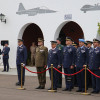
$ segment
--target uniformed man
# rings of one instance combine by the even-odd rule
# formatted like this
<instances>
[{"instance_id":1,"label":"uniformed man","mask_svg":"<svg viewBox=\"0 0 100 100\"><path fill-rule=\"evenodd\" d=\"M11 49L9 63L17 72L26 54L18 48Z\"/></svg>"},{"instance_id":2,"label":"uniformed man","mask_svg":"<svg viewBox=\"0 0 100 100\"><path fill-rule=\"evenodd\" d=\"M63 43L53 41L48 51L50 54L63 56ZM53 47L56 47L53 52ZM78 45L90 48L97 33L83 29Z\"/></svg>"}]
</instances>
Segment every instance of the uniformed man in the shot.
<instances>
[{"instance_id":1,"label":"uniformed man","mask_svg":"<svg viewBox=\"0 0 100 100\"><path fill-rule=\"evenodd\" d=\"M91 59L91 54L93 50L92 46L93 42L91 41L86 41L87 45L87 48L89 53L89 57L87 58ZM87 83L88 87L91 87L92 85L91 72L90 74L87 70Z\"/></svg>"},{"instance_id":2,"label":"uniformed man","mask_svg":"<svg viewBox=\"0 0 100 100\"><path fill-rule=\"evenodd\" d=\"M70 37L66 37L66 45L63 50L63 63L64 73L67 74L72 74L74 70L75 61L76 53L75 47L72 46L72 39ZM73 77L71 76L65 76L65 78L66 88L62 91L71 91L73 87Z\"/></svg>"},{"instance_id":3,"label":"uniformed man","mask_svg":"<svg viewBox=\"0 0 100 100\"><path fill-rule=\"evenodd\" d=\"M61 38L57 38L56 43L57 41L57 48L60 52L60 54L59 54L61 59L60 62L61 60L61 65L59 66L61 66L58 70L62 72L62 63L63 51L63 47L65 46L61 45ZM60 88L62 87L62 74L58 72L58 80L57 84L58 82L57 87Z\"/></svg>"},{"instance_id":4,"label":"uniformed man","mask_svg":"<svg viewBox=\"0 0 100 100\"><path fill-rule=\"evenodd\" d=\"M8 43L5 42L5 43L2 53L3 57L3 61L4 69L2 72L8 71L7 72L9 71L9 60L8 62L9 58L9 54L10 48L8 47ZM7 69L6 67L7 65Z\"/></svg>"},{"instance_id":5,"label":"uniformed man","mask_svg":"<svg viewBox=\"0 0 100 100\"><path fill-rule=\"evenodd\" d=\"M18 43L17 52L17 56L16 61L17 67L18 79L18 83L17 81L16 86L20 86L21 84L21 64L22 62L24 67L25 66L27 58L27 50L25 46L23 44L23 40L22 39L18 39ZM25 68L23 68L23 78L22 83L24 86L25 78Z\"/></svg>"},{"instance_id":6,"label":"uniformed man","mask_svg":"<svg viewBox=\"0 0 100 100\"><path fill-rule=\"evenodd\" d=\"M31 48L30 46L31 56L31 66L34 66L35 64L35 60L36 48L35 42L33 42Z\"/></svg>"},{"instance_id":7,"label":"uniformed man","mask_svg":"<svg viewBox=\"0 0 100 100\"><path fill-rule=\"evenodd\" d=\"M75 48L77 53L77 49L79 44L77 42L73 42L72 46L73 45ZM78 87L77 86L77 76L76 75L72 77L74 77L74 86ZM74 73L76 73L76 67L74 67Z\"/></svg>"},{"instance_id":8,"label":"uniformed man","mask_svg":"<svg viewBox=\"0 0 100 100\"><path fill-rule=\"evenodd\" d=\"M77 49L77 53L76 66L76 70L79 71L82 69L83 69L84 66L88 64L88 50L84 45L85 42L84 39L79 39L79 46L81 46ZM77 92L84 92L85 90L85 84L84 80L85 82L84 75L84 71L80 72L82 73L77 74L77 79L79 90L78 88Z\"/></svg>"},{"instance_id":9,"label":"uniformed man","mask_svg":"<svg viewBox=\"0 0 100 100\"><path fill-rule=\"evenodd\" d=\"M55 47L57 46L57 42L55 41L51 41L51 45L52 49L49 50L48 57L48 68L52 67L51 66L52 63L54 67L59 69L61 64L60 61L61 59L59 53L61 52ZM57 90L57 88L58 76L56 75L58 75L56 70L53 70L53 89L56 90ZM50 77L51 80L51 68L49 71ZM50 87L50 89L51 89L51 88Z\"/></svg>"},{"instance_id":10,"label":"uniformed man","mask_svg":"<svg viewBox=\"0 0 100 100\"><path fill-rule=\"evenodd\" d=\"M73 42L72 44L77 50L78 46L78 43L77 42Z\"/></svg>"},{"instance_id":11,"label":"uniformed man","mask_svg":"<svg viewBox=\"0 0 100 100\"><path fill-rule=\"evenodd\" d=\"M94 48L91 52L91 56L89 60L89 69L94 73L99 76L100 76L100 53L99 40L97 39L93 39L93 44ZM93 89L92 93L99 93L100 91L100 78L98 78L93 75L92 76L92 85Z\"/></svg>"},{"instance_id":12,"label":"uniformed man","mask_svg":"<svg viewBox=\"0 0 100 100\"><path fill-rule=\"evenodd\" d=\"M48 48L44 46L44 40L41 38L39 38L38 41L38 47L36 49L36 55L35 60L35 64L37 71L37 72L41 72L45 70L46 70L47 64L48 50ZM40 74L38 74L38 76L39 86L35 89L45 89L46 79L46 72Z\"/></svg>"}]
</instances>

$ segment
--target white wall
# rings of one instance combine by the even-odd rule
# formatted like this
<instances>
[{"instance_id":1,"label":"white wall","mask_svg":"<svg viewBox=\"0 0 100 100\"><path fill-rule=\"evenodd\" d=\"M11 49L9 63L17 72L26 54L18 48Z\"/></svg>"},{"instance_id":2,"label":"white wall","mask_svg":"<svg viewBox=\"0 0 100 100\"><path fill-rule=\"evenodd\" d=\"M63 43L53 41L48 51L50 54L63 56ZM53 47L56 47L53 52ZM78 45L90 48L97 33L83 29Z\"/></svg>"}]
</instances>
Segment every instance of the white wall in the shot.
<instances>
[{"instance_id":1,"label":"white wall","mask_svg":"<svg viewBox=\"0 0 100 100\"><path fill-rule=\"evenodd\" d=\"M72 21L74 21L79 24L82 28L84 32L85 38L87 40L91 40L96 37L98 28L97 23L100 22L100 11L92 11L85 13L84 13L81 11L80 10L83 5L88 4L95 5L93 4L100 3L100 0L8 0L0 0L0 13L2 13L6 15L7 23L5 24L0 22L0 40L9 40L10 44L11 45L9 45L11 49L10 54L10 67L14 68L15 66L16 68L16 56L17 40L19 33L21 29L25 24L30 23L34 23L38 25L41 29L43 33L45 41L45 45L49 47L50 49L50 42L48 41L54 40L55 34L56 31L60 24L62 24L65 20L64 19L64 15L67 14L72 14ZM35 16L21 15L17 15L16 13L18 9L19 3L23 3L24 7L27 9L29 9L37 7L44 6L48 7L48 8L59 12L56 13L44 14L39 14Z\"/></svg>"}]
</instances>

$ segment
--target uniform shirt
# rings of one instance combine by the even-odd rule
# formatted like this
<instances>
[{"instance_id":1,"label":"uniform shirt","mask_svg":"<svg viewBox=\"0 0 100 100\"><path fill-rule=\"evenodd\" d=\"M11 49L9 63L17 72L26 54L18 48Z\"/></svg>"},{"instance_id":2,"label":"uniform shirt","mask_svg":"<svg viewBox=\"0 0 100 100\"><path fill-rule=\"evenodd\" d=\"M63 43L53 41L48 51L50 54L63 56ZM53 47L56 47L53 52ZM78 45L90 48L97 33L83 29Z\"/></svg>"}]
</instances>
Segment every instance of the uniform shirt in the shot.
<instances>
[{"instance_id":1,"label":"uniform shirt","mask_svg":"<svg viewBox=\"0 0 100 100\"><path fill-rule=\"evenodd\" d=\"M91 55L89 63L89 68L92 70L98 70L100 66L100 47L95 47L97 48L93 48L92 52L91 50Z\"/></svg>"},{"instance_id":2,"label":"uniform shirt","mask_svg":"<svg viewBox=\"0 0 100 100\"><path fill-rule=\"evenodd\" d=\"M43 66L47 65L47 61L48 53L48 48L44 46L38 46L36 49L35 62L35 66L38 67L45 67Z\"/></svg>"},{"instance_id":3,"label":"uniform shirt","mask_svg":"<svg viewBox=\"0 0 100 100\"><path fill-rule=\"evenodd\" d=\"M59 53L61 52L56 48L52 49L50 49L48 55L48 67L51 67L51 64L53 64L53 66L57 68L58 65L60 65L60 58L61 60Z\"/></svg>"},{"instance_id":4,"label":"uniform shirt","mask_svg":"<svg viewBox=\"0 0 100 100\"><path fill-rule=\"evenodd\" d=\"M27 50L25 46L23 45L19 46L17 48L17 54L16 63L17 65L21 65L21 63L22 63L26 64L27 56Z\"/></svg>"},{"instance_id":5,"label":"uniform shirt","mask_svg":"<svg viewBox=\"0 0 100 100\"><path fill-rule=\"evenodd\" d=\"M8 47L4 47L2 53L3 54L4 54L3 58L9 58L9 54L10 48Z\"/></svg>"},{"instance_id":6,"label":"uniform shirt","mask_svg":"<svg viewBox=\"0 0 100 100\"><path fill-rule=\"evenodd\" d=\"M79 47L77 50L77 53L76 66L80 68L83 68L83 65L87 65L88 63L88 59L89 55L88 50L85 46L81 46L83 47Z\"/></svg>"},{"instance_id":7,"label":"uniform shirt","mask_svg":"<svg viewBox=\"0 0 100 100\"><path fill-rule=\"evenodd\" d=\"M76 51L75 46L74 48L71 44L70 46L65 46L63 50L63 67L66 68L70 68L71 65L75 65L76 53Z\"/></svg>"},{"instance_id":8,"label":"uniform shirt","mask_svg":"<svg viewBox=\"0 0 100 100\"><path fill-rule=\"evenodd\" d=\"M60 62L62 65L63 54L63 50L64 46L60 44L58 44L56 48L59 50L59 54L61 59Z\"/></svg>"},{"instance_id":9,"label":"uniform shirt","mask_svg":"<svg viewBox=\"0 0 100 100\"><path fill-rule=\"evenodd\" d=\"M30 47L31 55L35 55L36 51L36 46L32 46Z\"/></svg>"}]
</instances>

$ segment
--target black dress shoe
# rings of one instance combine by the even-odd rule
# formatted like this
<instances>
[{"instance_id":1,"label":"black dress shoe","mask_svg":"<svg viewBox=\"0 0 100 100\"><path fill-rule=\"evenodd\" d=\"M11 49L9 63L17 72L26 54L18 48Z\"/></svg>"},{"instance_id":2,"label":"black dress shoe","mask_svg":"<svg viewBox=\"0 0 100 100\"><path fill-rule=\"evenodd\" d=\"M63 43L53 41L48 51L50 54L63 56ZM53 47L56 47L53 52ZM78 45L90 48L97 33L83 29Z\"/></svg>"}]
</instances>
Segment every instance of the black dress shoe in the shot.
<instances>
[{"instance_id":1,"label":"black dress shoe","mask_svg":"<svg viewBox=\"0 0 100 100\"><path fill-rule=\"evenodd\" d=\"M75 92L82 92L82 90L78 90Z\"/></svg>"},{"instance_id":2,"label":"black dress shoe","mask_svg":"<svg viewBox=\"0 0 100 100\"><path fill-rule=\"evenodd\" d=\"M34 89L40 89L42 87L40 86L37 87L37 88Z\"/></svg>"},{"instance_id":3,"label":"black dress shoe","mask_svg":"<svg viewBox=\"0 0 100 100\"><path fill-rule=\"evenodd\" d=\"M1 72L6 72L6 70L4 70Z\"/></svg>"},{"instance_id":4,"label":"black dress shoe","mask_svg":"<svg viewBox=\"0 0 100 100\"><path fill-rule=\"evenodd\" d=\"M20 86L21 85L18 81L16 84L16 86Z\"/></svg>"},{"instance_id":5,"label":"black dress shoe","mask_svg":"<svg viewBox=\"0 0 100 100\"><path fill-rule=\"evenodd\" d=\"M93 91L90 93L95 93L97 91Z\"/></svg>"},{"instance_id":6,"label":"black dress shoe","mask_svg":"<svg viewBox=\"0 0 100 100\"><path fill-rule=\"evenodd\" d=\"M68 91L68 88L66 88L62 91Z\"/></svg>"},{"instance_id":7,"label":"black dress shoe","mask_svg":"<svg viewBox=\"0 0 100 100\"><path fill-rule=\"evenodd\" d=\"M98 94L99 92L100 91L95 91L95 94Z\"/></svg>"},{"instance_id":8,"label":"black dress shoe","mask_svg":"<svg viewBox=\"0 0 100 100\"><path fill-rule=\"evenodd\" d=\"M18 83L17 81L16 86L21 86L21 83L19 81ZM24 85L24 83L22 83L23 87Z\"/></svg>"},{"instance_id":9,"label":"black dress shoe","mask_svg":"<svg viewBox=\"0 0 100 100\"><path fill-rule=\"evenodd\" d=\"M40 87L40 89L45 89L45 87Z\"/></svg>"}]
</instances>

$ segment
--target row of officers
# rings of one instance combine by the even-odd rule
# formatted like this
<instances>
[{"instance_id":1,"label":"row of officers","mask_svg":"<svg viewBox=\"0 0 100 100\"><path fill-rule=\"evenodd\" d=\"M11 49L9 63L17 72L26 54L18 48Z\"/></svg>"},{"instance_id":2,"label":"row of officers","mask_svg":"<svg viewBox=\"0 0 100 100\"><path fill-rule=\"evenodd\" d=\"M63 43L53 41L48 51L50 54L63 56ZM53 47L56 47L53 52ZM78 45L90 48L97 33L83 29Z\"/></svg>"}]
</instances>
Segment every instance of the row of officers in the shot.
<instances>
[{"instance_id":1,"label":"row of officers","mask_svg":"<svg viewBox=\"0 0 100 100\"><path fill-rule=\"evenodd\" d=\"M93 42L91 41L86 41L83 39L79 39L79 47L77 43L73 43L73 42L72 38L68 37L66 37L66 46L61 45L61 39L59 38L55 41L51 41L51 48L48 52L48 48L44 46L44 40L40 38L38 40L38 47L36 47L35 60L35 64L37 71L37 72L41 72L45 70L46 70L47 66L49 69L51 66L51 64L60 71L62 72L62 69L64 69L64 73L68 74L72 74L79 71L84 68L85 65L87 65L92 72L100 76L100 49L99 44L100 46L100 41L97 39L93 39ZM78 74L74 77L75 76L65 76L65 82L66 86L64 90L62 91L72 91L75 85L73 84L77 81L78 88L77 92L84 92L85 90L85 86L84 71L82 71L82 72ZM19 39L18 40L17 57L16 63L17 63L18 78L18 82L15 84L18 86L22 85L21 84L21 63L24 63L24 67L25 66L27 58L27 52L26 48L23 44L23 40ZM87 85L87 87L90 83L89 79L92 79L92 85L93 89L92 93L99 93L100 91L100 79L92 75L88 74L87 79L88 77ZM53 70L53 86L54 90L57 90L57 88L62 88L62 75L55 70ZM45 89L46 79L46 71L45 73L40 74L36 74L38 75L39 86L35 89ZM24 86L25 78L25 69L23 69L23 84ZM51 70L49 70L50 78L51 80ZM93 43L93 47L92 46Z\"/></svg>"}]
</instances>

